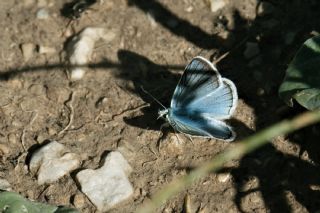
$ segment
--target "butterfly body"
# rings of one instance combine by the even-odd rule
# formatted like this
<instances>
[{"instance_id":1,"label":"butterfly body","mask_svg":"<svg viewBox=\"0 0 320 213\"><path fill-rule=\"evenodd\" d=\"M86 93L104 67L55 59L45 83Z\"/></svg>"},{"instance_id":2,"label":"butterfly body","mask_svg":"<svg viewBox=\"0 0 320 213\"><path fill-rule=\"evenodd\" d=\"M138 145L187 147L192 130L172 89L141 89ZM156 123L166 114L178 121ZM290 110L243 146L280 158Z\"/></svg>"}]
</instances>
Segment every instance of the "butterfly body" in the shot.
<instances>
[{"instance_id":1,"label":"butterfly body","mask_svg":"<svg viewBox=\"0 0 320 213\"><path fill-rule=\"evenodd\" d=\"M171 102L170 108L159 111L159 117L164 117L169 124L177 131L193 136L222 139L228 141L234 140L235 136L235 132L225 123L221 120L230 118L236 107L238 98L236 88L232 81L221 77L214 65L203 57L198 56L192 59L192 60L186 68L174 92Z\"/></svg>"}]
</instances>

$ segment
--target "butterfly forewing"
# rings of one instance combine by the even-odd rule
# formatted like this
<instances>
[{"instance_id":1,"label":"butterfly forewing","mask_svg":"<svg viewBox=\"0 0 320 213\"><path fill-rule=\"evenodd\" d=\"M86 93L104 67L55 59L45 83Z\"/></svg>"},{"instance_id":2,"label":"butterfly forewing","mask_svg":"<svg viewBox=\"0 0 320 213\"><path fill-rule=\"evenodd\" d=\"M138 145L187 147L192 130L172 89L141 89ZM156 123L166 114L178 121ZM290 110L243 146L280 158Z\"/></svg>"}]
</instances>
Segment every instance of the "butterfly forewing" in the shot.
<instances>
[{"instance_id":1,"label":"butterfly forewing","mask_svg":"<svg viewBox=\"0 0 320 213\"><path fill-rule=\"evenodd\" d=\"M201 57L195 57L186 68L174 92L171 103L171 108L178 108L186 106L189 103L200 97L204 96L208 93L217 89L222 85L222 80L220 75L215 68L210 62L205 59Z\"/></svg>"}]
</instances>

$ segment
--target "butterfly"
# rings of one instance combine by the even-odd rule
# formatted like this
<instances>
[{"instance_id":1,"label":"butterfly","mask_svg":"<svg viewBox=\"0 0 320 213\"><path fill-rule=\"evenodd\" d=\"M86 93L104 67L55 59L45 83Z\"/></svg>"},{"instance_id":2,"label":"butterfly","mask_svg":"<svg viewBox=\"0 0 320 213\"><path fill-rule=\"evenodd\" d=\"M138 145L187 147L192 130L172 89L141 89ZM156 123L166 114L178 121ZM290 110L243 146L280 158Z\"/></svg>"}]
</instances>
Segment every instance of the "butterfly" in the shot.
<instances>
[{"instance_id":1,"label":"butterfly","mask_svg":"<svg viewBox=\"0 0 320 213\"><path fill-rule=\"evenodd\" d=\"M231 117L236 108L238 99L237 90L233 82L225 78L222 78L217 69L211 62L201 56L197 56L187 65L183 74L174 91L170 107L159 111L159 117L164 118L176 131L192 136L197 136L220 139L228 141L233 141L236 135L230 126L226 124L223 120Z\"/></svg>"}]
</instances>

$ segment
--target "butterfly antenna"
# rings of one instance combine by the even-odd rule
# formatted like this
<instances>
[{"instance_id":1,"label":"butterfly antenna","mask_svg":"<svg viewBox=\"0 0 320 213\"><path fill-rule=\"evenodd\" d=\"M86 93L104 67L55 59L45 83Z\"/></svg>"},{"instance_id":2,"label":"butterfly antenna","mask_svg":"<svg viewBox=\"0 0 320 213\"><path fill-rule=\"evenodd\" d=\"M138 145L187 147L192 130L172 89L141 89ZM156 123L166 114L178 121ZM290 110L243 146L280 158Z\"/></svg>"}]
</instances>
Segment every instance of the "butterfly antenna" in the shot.
<instances>
[{"instance_id":1,"label":"butterfly antenna","mask_svg":"<svg viewBox=\"0 0 320 213\"><path fill-rule=\"evenodd\" d=\"M165 106L152 95L147 91L142 87L144 86L141 86L142 91L149 95L150 97L165 109L167 109Z\"/></svg>"}]
</instances>

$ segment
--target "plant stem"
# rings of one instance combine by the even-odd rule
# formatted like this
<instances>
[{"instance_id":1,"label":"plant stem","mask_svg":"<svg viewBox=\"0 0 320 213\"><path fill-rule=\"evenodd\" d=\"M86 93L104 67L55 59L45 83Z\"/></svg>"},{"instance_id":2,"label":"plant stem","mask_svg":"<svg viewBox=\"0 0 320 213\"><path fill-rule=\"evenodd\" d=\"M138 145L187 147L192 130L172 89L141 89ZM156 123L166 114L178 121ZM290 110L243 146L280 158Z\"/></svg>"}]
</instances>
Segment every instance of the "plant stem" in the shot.
<instances>
[{"instance_id":1,"label":"plant stem","mask_svg":"<svg viewBox=\"0 0 320 213\"><path fill-rule=\"evenodd\" d=\"M273 138L280 135L289 133L299 129L306 126L313 124L320 121L320 110L302 113L291 120L284 120L253 135L239 142L235 143L235 145L229 148L225 152L221 153L216 156L211 160L205 163L192 171L187 175L173 181L166 186L161 190L155 194L150 202L149 202L137 211L139 213L148 213L155 212L155 209L160 206L164 203L170 198L190 185L195 181L211 172L214 172L218 170L223 167L223 164L234 159L237 159L265 144L269 142Z\"/></svg>"}]
</instances>

